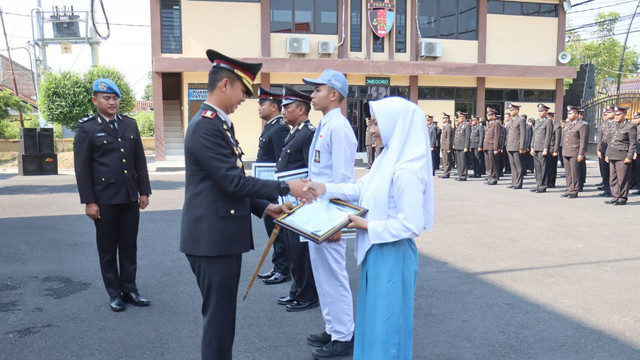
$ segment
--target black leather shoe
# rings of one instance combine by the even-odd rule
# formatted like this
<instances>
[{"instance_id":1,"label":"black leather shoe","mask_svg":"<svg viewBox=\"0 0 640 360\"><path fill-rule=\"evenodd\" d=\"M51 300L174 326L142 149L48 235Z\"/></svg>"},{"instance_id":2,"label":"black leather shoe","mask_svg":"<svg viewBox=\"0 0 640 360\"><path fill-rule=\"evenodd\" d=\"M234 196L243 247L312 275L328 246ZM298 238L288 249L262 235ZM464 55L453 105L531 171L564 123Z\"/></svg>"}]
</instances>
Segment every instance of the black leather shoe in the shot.
<instances>
[{"instance_id":1,"label":"black leather shoe","mask_svg":"<svg viewBox=\"0 0 640 360\"><path fill-rule=\"evenodd\" d=\"M557 186L553 185L549 185L546 187L550 188L554 188Z\"/></svg>"},{"instance_id":2,"label":"black leather shoe","mask_svg":"<svg viewBox=\"0 0 640 360\"><path fill-rule=\"evenodd\" d=\"M538 192L538 188L537 188L530 189L530 192L535 192L533 193Z\"/></svg>"},{"instance_id":3,"label":"black leather shoe","mask_svg":"<svg viewBox=\"0 0 640 360\"><path fill-rule=\"evenodd\" d=\"M467 181L467 178L456 178L456 181Z\"/></svg>"},{"instance_id":4,"label":"black leather shoe","mask_svg":"<svg viewBox=\"0 0 640 360\"><path fill-rule=\"evenodd\" d=\"M450 178L450 176L448 175L442 175L438 177L444 179Z\"/></svg>"},{"instance_id":5,"label":"black leather shoe","mask_svg":"<svg viewBox=\"0 0 640 360\"><path fill-rule=\"evenodd\" d=\"M148 306L150 305L150 301L141 297L137 291L132 292L128 293L123 293L123 297L125 302L130 303L135 306Z\"/></svg>"},{"instance_id":6,"label":"black leather shoe","mask_svg":"<svg viewBox=\"0 0 640 360\"><path fill-rule=\"evenodd\" d=\"M612 195L609 191L605 191L601 193L600 192L599 196L606 197L611 197Z\"/></svg>"},{"instance_id":7,"label":"black leather shoe","mask_svg":"<svg viewBox=\"0 0 640 360\"><path fill-rule=\"evenodd\" d=\"M263 279L264 283L269 285L273 284L277 284L291 280L291 276L282 274L283 273L276 272L272 277L267 279Z\"/></svg>"},{"instance_id":8,"label":"black leather shoe","mask_svg":"<svg viewBox=\"0 0 640 360\"><path fill-rule=\"evenodd\" d=\"M626 203L626 201L618 200L620 201L616 201L615 203L612 204L615 206L625 205Z\"/></svg>"},{"instance_id":9,"label":"black leather shoe","mask_svg":"<svg viewBox=\"0 0 640 360\"><path fill-rule=\"evenodd\" d=\"M112 311L117 312L125 310L125 305L122 296L114 296L110 297L110 307Z\"/></svg>"},{"instance_id":10,"label":"black leather shoe","mask_svg":"<svg viewBox=\"0 0 640 360\"><path fill-rule=\"evenodd\" d=\"M318 300L313 300L311 301L294 301L287 305L286 306L286 311L290 312L294 312L307 310L318 306L319 304Z\"/></svg>"},{"instance_id":11,"label":"black leather shoe","mask_svg":"<svg viewBox=\"0 0 640 360\"><path fill-rule=\"evenodd\" d=\"M278 304L283 305L287 305L292 303L295 302L295 299L289 296L284 296L286 297L278 297L277 302Z\"/></svg>"},{"instance_id":12,"label":"black leather shoe","mask_svg":"<svg viewBox=\"0 0 640 360\"><path fill-rule=\"evenodd\" d=\"M600 190L605 190L605 189L604 185L600 185L602 186L597 186L597 189Z\"/></svg>"},{"instance_id":13,"label":"black leather shoe","mask_svg":"<svg viewBox=\"0 0 640 360\"><path fill-rule=\"evenodd\" d=\"M512 189L522 189L522 186L514 186L516 187L512 187Z\"/></svg>"},{"instance_id":14,"label":"black leather shoe","mask_svg":"<svg viewBox=\"0 0 640 360\"><path fill-rule=\"evenodd\" d=\"M493 182L489 182L486 184L491 185L497 185L497 181Z\"/></svg>"},{"instance_id":15,"label":"black leather shoe","mask_svg":"<svg viewBox=\"0 0 640 360\"><path fill-rule=\"evenodd\" d=\"M566 193L561 194L561 197L568 197L569 195L569 194L565 192Z\"/></svg>"},{"instance_id":16,"label":"black leather shoe","mask_svg":"<svg viewBox=\"0 0 640 360\"><path fill-rule=\"evenodd\" d=\"M606 204L614 204L618 201L614 199L610 199L612 200L607 200L603 202Z\"/></svg>"},{"instance_id":17,"label":"black leather shoe","mask_svg":"<svg viewBox=\"0 0 640 360\"><path fill-rule=\"evenodd\" d=\"M259 274L258 273L258 277L261 279L268 279L275 275L277 270L273 269L268 272Z\"/></svg>"},{"instance_id":18,"label":"black leather shoe","mask_svg":"<svg viewBox=\"0 0 640 360\"><path fill-rule=\"evenodd\" d=\"M602 186L605 184L602 182L600 182L594 185L598 186ZM602 190L601 188L600 190Z\"/></svg>"},{"instance_id":19,"label":"black leather shoe","mask_svg":"<svg viewBox=\"0 0 640 360\"><path fill-rule=\"evenodd\" d=\"M512 189L515 187L512 185L507 186L508 189Z\"/></svg>"},{"instance_id":20,"label":"black leather shoe","mask_svg":"<svg viewBox=\"0 0 640 360\"><path fill-rule=\"evenodd\" d=\"M569 194L567 197L567 198L572 199L576 198L579 196L576 194Z\"/></svg>"},{"instance_id":21,"label":"black leather shoe","mask_svg":"<svg viewBox=\"0 0 640 360\"><path fill-rule=\"evenodd\" d=\"M546 191L546 189L541 188L539 188L534 192L539 193L545 193Z\"/></svg>"},{"instance_id":22,"label":"black leather shoe","mask_svg":"<svg viewBox=\"0 0 640 360\"><path fill-rule=\"evenodd\" d=\"M336 357L352 355L353 351L354 343L353 339L349 341L339 341L335 340L330 342L322 348L317 349L312 352L314 359L335 359Z\"/></svg>"},{"instance_id":23,"label":"black leather shoe","mask_svg":"<svg viewBox=\"0 0 640 360\"><path fill-rule=\"evenodd\" d=\"M309 345L316 347L323 347L329 343L331 342L331 336L325 331L319 334L311 334L307 336L307 341Z\"/></svg>"}]
</instances>

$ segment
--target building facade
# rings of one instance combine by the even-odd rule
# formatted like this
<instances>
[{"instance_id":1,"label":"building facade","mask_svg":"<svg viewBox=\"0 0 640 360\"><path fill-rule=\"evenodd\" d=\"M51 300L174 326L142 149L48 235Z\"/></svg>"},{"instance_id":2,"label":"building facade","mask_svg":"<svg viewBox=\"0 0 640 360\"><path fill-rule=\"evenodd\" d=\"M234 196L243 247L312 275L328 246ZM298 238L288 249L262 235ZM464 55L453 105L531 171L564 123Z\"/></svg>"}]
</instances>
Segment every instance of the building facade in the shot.
<instances>
[{"instance_id":1,"label":"building facade","mask_svg":"<svg viewBox=\"0 0 640 360\"><path fill-rule=\"evenodd\" d=\"M183 132L206 96L207 75L210 65L205 55L206 49L213 49L245 61L264 63L255 85L271 88L293 83L301 90L313 90L302 83L302 77L316 77L327 67L346 74L350 86L343 110L353 127L360 144L359 151L364 151L364 133L369 101L387 96L402 96L417 103L427 114L435 115L438 121L442 111L451 114L460 109L483 117L487 106L496 108L501 115L507 103L523 104L521 113L537 116L536 104L543 101L554 109L562 106L563 79L575 77L576 69L559 63L558 54L564 50L566 15L560 0L503 1L489 0L202 0L151 0L151 15L157 160L161 161L181 154ZM257 98L247 100L233 115L236 132L248 160L255 159L261 122L257 115ZM311 121L317 123L321 115L312 110Z\"/></svg>"}]
</instances>

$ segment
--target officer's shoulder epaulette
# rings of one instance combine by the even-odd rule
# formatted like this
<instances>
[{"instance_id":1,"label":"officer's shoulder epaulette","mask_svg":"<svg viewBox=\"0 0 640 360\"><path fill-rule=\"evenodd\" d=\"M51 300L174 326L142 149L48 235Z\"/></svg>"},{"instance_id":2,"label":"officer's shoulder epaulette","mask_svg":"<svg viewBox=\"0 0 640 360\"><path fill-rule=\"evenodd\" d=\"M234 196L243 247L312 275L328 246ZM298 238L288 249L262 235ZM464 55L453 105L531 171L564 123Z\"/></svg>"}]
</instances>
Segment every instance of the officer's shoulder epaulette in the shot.
<instances>
[{"instance_id":1,"label":"officer's shoulder epaulette","mask_svg":"<svg viewBox=\"0 0 640 360\"><path fill-rule=\"evenodd\" d=\"M317 130L316 129L316 127L310 123L308 123L307 126L307 128L313 131Z\"/></svg>"},{"instance_id":2,"label":"officer's shoulder epaulette","mask_svg":"<svg viewBox=\"0 0 640 360\"><path fill-rule=\"evenodd\" d=\"M78 120L79 125L80 124L82 124L90 120L96 119L95 115L87 115Z\"/></svg>"},{"instance_id":3,"label":"officer's shoulder epaulette","mask_svg":"<svg viewBox=\"0 0 640 360\"><path fill-rule=\"evenodd\" d=\"M285 121L284 122L284 118L280 117L279 121L278 119L278 124L283 125L287 125Z\"/></svg>"},{"instance_id":4,"label":"officer's shoulder epaulette","mask_svg":"<svg viewBox=\"0 0 640 360\"><path fill-rule=\"evenodd\" d=\"M121 117L121 118L128 119L133 121L137 121L133 118L125 115L119 114L117 115Z\"/></svg>"},{"instance_id":5,"label":"officer's shoulder epaulette","mask_svg":"<svg viewBox=\"0 0 640 360\"><path fill-rule=\"evenodd\" d=\"M582 119L581 124L588 124L588 122L583 120Z\"/></svg>"},{"instance_id":6,"label":"officer's shoulder epaulette","mask_svg":"<svg viewBox=\"0 0 640 360\"><path fill-rule=\"evenodd\" d=\"M204 110L201 114L202 117L210 118L212 119L216 117L218 113L212 110Z\"/></svg>"}]
</instances>

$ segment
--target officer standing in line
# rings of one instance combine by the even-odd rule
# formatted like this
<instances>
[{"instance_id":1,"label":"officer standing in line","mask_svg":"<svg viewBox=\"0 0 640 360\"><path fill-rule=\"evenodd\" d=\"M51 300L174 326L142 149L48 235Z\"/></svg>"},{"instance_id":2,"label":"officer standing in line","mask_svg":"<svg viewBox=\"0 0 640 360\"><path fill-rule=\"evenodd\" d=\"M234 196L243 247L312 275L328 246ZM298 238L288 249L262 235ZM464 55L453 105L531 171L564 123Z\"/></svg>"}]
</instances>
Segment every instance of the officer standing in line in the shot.
<instances>
[{"instance_id":1,"label":"officer standing in line","mask_svg":"<svg viewBox=\"0 0 640 360\"><path fill-rule=\"evenodd\" d=\"M532 189L531 192L541 193L545 192L549 181L548 175L549 177L547 161L549 160L549 150L551 142L551 138L553 133L553 123L548 114L549 107L543 104L538 104L538 109L539 117L535 122L534 126L531 152L534 162L534 169L536 180L536 188Z\"/></svg>"},{"instance_id":2,"label":"officer standing in line","mask_svg":"<svg viewBox=\"0 0 640 360\"><path fill-rule=\"evenodd\" d=\"M631 165L636 154L637 130L637 126L625 118L629 107L615 107L615 123L610 126L610 142L605 159L610 164L610 186L613 199L604 202L607 204L620 205L626 205L631 175Z\"/></svg>"},{"instance_id":3,"label":"officer standing in line","mask_svg":"<svg viewBox=\"0 0 640 360\"><path fill-rule=\"evenodd\" d=\"M609 141L609 137L611 133L609 127L612 125L614 116L614 106L608 106L603 113L603 118L600 124L598 131L597 156L598 158L600 172L602 180L602 185L597 188L604 191L599 196L609 197L611 196L610 185L610 172L609 165L605 160L605 155L607 151Z\"/></svg>"},{"instance_id":4,"label":"officer standing in line","mask_svg":"<svg viewBox=\"0 0 640 360\"><path fill-rule=\"evenodd\" d=\"M522 157L524 172L525 177L528 172L534 173L534 168L533 157L531 154L532 143L533 137L533 131L535 124L535 118L528 118L526 114L521 116L525 119L526 128L525 151Z\"/></svg>"},{"instance_id":5,"label":"officer standing in line","mask_svg":"<svg viewBox=\"0 0 640 360\"><path fill-rule=\"evenodd\" d=\"M469 154L470 144L471 128L466 118L467 113L460 111L457 114L457 120L453 147L456 155L456 165L458 173L457 181L466 181L468 172Z\"/></svg>"},{"instance_id":6,"label":"officer standing in line","mask_svg":"<svg viewBox=\"0 0 640 360\"><path fill-rule=\"evenodd\" d=\"M506 148L509 160L511 171L511 176L512 184L507 188L517 189L521 189L522 187L525 169L522 164L522 159L521 155L525 153L526 129L525 120L519 114L520 105L511 104L510 111L511 120L508 122L507 129L507 141Z\"/></svg>"},{"instance_id":7,"label":"officer standing in line","mask_svg":"<svg viewBox=\"0 0 640 360\"><path fill-rule=\"evenodd\" d=\"M473 162L474 178L480 178L483 171L483 160L484 156L482 147L484 142L485 130L484 126L480 122L480 118L477 116L473 116L471 124L470 146Z\"/></svg>"},{"instance_id":8,"label":"officer standing in line","mask_svg":"<svg viewBox=\"0 0 640 360\"><path fill-rule=\"evenodd\" d=\"M93 83L93 94L92 101L98 110L95 115L82 118L77 125L74 141L74 169L81 203L85 204L86 215L94 221L102 277L110 300L110 308L114 311L125 311L125 302L138 306L147 306L151 303L139 295L136 283L137 259L137 239L139 223L139 210L148 207L151 189L143 146L138 128L135 120L117 113L120 106L121 94L116 84L110 79L100 78Z\"/></svg>"},{"instance_id":9,"label":"officer standing in line","mask_svg":"<svg viewBox=\"0 0 640 360\"><path fill-rule=\"evenodd\" d=\"M440 159L441 141L442 131L439 127L437 121L433 121L436 129L435 155L434 153L434 155L435 161L433 166L434 170L440 168Z\"/></svg>"},{"instance_id":10,"label":"officer standing in line","mask_svg":"<svg viewBox=\"0 0 640 360\"><path fill-rule=\"evenodd\" d=\"M547 188L556 188L557 173L559 152L562 138L562 125L561 121L555 119L555 112L547 112L552 121L553 127L549 149L550 155L547 162L548 168L548 180Z\"/></svg>"},{"instance_id":11,"label":"officer standing in line","mask_svg":"<svg viewBox=\"0 0 640 360\"><path fill-rule=\"evenodd\" d=\"M310 122L308 118L311 106L311 96L296 90L289 85L285 85L283 91L284 98L282 103L283 109L283 115L286 123L292 127L284 142L284 147L278 159L276 167L276 173L307 168L310 148L316 129ZM319 305L318 296L309 255L308 242L302 242L298 234L283 227L280 231L287 240L290 249L291 271L293 281L288 295L277 299L278 304L286 306L286 310L290 312L307 310Z\"/></svg>"},{"instance_id":12,"label":"officer standing in line","mask_svg":"<svg viewBox=\"0 0 640 360\"><path fill-rule=\"evenodd\" d=\"M501 144L500 165L501 163L500 170L500 178L505 174L510 174L511 170L509 162L506 148L507 136L507 130L511 117L509 112L506 112L501 122L502 129L501 132Z\"/></svg>"},{"instance_id":13,"label":"officer standing in line","mask_svg":"<svg viewBox=\"0 0 640 360\"><path fill-rule=\"evenodd\" d=\"M567 119L562 134L562 144L567 191L561 197L574 198L578 197L580 182L580 168L579 163L585 161L585 157L587 144L587 132L585 124L578 119L578 113L579 107L571 105L567 107L568 112Z\"/></svg>"},{"instance_id":14,"label":"officer standing in line","mask_svg":"<svg viewBox=\"0 0 640 360\"><path fill-rule=\"evenodd\" d=\"M495 110L487 107L486 117L488 121L483 145L483 149L485 154L485 162L487 165L487 171L488 175L487 180L487 185L496 185L499 179L499 161L502 127L499 120L497 120Z\"/></svg>"},{"instance_id":15,"label":"officer standing in line","mask_svg":"<svg viewBox=\"0 0 640 360\"><path fill-rule=\"evenodd\" d=\"M450 115L443 113L443 127L441 137L441 149L443 160L443 175L440 176L440 178L450 178L450 174L452 166L453 159L453 155L452 151L453 149L454 135L455 135L450 122Z\"/></svg>"},{"instance_id":16,"label":"officer standing in line","mask_svg":"<svg viewBox=\"0 0 640 360\"><path fill-rule=\"evenodd\" d=\"M436 149L437 137L438 130L436 126L433 121L433 115L426 115L430 144L430 151L432 159L432 164L436 164L436 157L439 157L439 154ZM435 175L435 171L436 167L432 165L432 175Z\"/></svg>"},{"instance_id":17,"label":"officer standing in line","mask_svg":"<svg viewBox=\"0 0 640 360\"><path fill-rule=\"evenodd\" d=\"M273 92L259 86L258 91L258 112L259 116L265 123L263 130L259 138L259 144L256 162L261 163L276 163L279 156L282 151L284 140L289 132L290 128L285 122L281 114L282 106L282 94L278 92ZM273 243L273 253L272 258L273 268L268 272L257 275L266 284L277 284L290 280L290 258L288 241L282 233L279 233ZM267 215L263 218L268 237L270 236L275 226L272 217Z\"/></svg>"},{"instance_id":18,"label":"officer standing in line","mask_svg":"<svg viewBox=\"0 0 640 360\"><path fill-rule=\"evenodd\" d=\"M586 181L587 168L586 165L586 156L588 145L588 141L590 134L590 128L588 122L584 118L584 110L579 108L578 113L578 120L585 126L586 136L587 142L585 148L585 160L579 163L580 175L579 192L582 192Z\"/></svg>"},{"instance_id":19,"label":"officer standing in line","mask_svg":"<svg viewBox=\"0 0 640 360\"><path fill-rule=\"evenodd\" d=\"M202 303L203 331L201 345L201 358L209 360L228 360L233 358L232 353L234 341L238 285L242 266L242 254L253 249L251 214L261 217L267 214L275 218L287 210L281 205L273 204L279 196L292 195L298 197L302 196L303 181L282 182L246 176L243 168L242 151L235 136L235 131L229 115L249 96L253 94L252 83L263 64L241 62L213 50L207 50L207 56L213 65L209 71L207 98L189 124L185 138L185 197L182 214L180 241L180 251L184 253L194 274L203 299Z\"/></svg>"}]
</instances>

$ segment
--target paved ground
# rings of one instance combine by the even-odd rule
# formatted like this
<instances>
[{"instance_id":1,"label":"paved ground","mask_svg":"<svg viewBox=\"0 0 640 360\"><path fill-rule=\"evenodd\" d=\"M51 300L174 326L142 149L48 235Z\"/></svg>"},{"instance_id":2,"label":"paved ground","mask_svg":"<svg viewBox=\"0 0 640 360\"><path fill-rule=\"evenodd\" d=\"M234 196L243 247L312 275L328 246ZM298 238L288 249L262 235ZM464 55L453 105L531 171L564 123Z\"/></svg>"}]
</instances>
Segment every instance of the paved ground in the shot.
<instances>
[{"instance_id":1,"label":"paved ground","mask_svg":"<svg viewBox=\"0 0 640 360\"><path fill-rule=\"evenodd\" d=\"M563 187L541 194L506 189L507 179L492 188L475 179L462 183L436 178L436 217L434 233L424 233L417 241L421 256L416 300L414 359L640 359L640 221L640 196L633 196L626 207L605 206L592 185L597 182L595 164L590 164L588 186L577 200L560 198ZM72 175L34 177L0 174L0 359L198 359L201 329L200 296L185 257L177 251L184 174L151 174L154 193L150 206L141 216L138 283L142 294L153 301L151 308L129 308L121 314L108 311L108 299L100 279L93 226L83 214ZM257 282L246 302L239 301L235 359L311 359L304 335L323 330L320 309L291 314L275 303L275 297L286 294L289 285L266 286ZM243 293L267 239L261 224L254 221L257 250L245 255L239 293ZM349 269L353 291L357 292L358 275L350 244ZM528 175L525 186L534 183Z\"/></svg>"}]
</instances>

